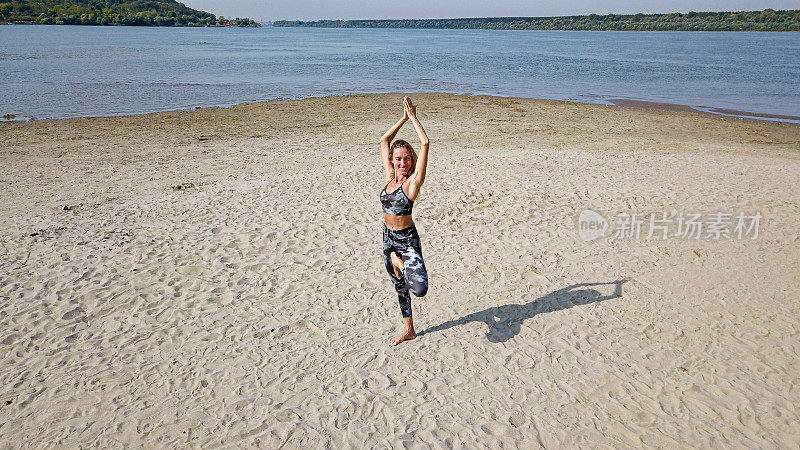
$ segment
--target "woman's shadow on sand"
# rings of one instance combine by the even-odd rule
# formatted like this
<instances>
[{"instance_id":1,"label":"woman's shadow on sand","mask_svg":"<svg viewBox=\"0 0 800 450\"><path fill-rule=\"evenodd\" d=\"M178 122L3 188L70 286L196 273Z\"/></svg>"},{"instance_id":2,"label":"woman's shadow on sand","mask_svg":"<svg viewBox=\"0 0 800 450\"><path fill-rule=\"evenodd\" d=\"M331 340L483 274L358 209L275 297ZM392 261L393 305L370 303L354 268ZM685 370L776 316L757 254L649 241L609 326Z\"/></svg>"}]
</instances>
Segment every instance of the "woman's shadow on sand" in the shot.
<instances>
[{"instance_id":1,"label":"woman's shadow on sand","mask_svg":"<svg viewBox=\"0 0 800 450\"><path fill-rule=\"evenodd\" d=\"M622 284L628 280L622 280L610 282L578 283L555 291L524 304L513 304L488 308L429 328L418 333L419 336L448 329L453 327L471 322L483 322L488 326L489 330L486 335L489 341L494 343L505 342L520 333L522 322L538 314L553 312L573 307L602 301L622 296ZM604 296L597 290L586 287L614 284L614 293Z\"/></svg>"}]
</instances>

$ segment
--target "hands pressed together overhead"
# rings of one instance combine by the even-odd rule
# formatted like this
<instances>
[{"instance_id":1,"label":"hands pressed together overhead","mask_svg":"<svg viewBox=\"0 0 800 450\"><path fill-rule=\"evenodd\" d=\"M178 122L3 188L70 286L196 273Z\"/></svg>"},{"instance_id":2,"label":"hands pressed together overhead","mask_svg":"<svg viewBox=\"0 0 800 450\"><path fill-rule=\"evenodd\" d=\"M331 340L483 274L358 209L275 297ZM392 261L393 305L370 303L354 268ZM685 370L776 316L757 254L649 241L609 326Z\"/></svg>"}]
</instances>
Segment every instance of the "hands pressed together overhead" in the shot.
<instances>
[{"instance_id":1,"label":"hands pressed together overhead","mask_svg":"<svg viewBox=\"0 0 800 450\"><path fill-rule=\"evenodd\" d=\"M411 97L405 96L403 101L404 109L404 114L403 118L405 119L412 118L416 118L416 107L412 104Z\"/></svg>"}]
</instances>

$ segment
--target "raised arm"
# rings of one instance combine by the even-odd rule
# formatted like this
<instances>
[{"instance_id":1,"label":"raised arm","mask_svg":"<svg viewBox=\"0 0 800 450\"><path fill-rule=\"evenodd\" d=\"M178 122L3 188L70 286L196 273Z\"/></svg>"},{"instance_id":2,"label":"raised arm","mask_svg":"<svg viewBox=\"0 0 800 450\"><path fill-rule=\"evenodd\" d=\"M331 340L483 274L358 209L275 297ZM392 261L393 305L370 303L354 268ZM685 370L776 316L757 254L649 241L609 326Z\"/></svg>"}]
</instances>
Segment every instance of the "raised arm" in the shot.
<instances>
[{"instance_id":1,"label":"raised arm","mask_svg":"<svg viewBox=\"0 0 800 450\"><path fill-rule=\"evenodd\" d=\"M402 118L383 135L380 141L382 158L382 162L386 173L387 183L394 174L394 169L389 157L390 149L390 144L399 130L408 119L407 113L404 107L404 113Z\"/></svg>"},{"instance_id":2,"label":"raised arm","mask_svg":"<svg viewBox=\"0 0 800 450\"><path fill-rule=\"evenodd\" d=\"M417 159L415 168L411 178L411 185L409 188L409 198L416 198L417 192L425 180L429 146L429 140L421 124L416 116L416 108L412 103L410 97L405 97L404 103L406 112L412 122L420 141L420 150Z\"/></svg>"}]
</instances>

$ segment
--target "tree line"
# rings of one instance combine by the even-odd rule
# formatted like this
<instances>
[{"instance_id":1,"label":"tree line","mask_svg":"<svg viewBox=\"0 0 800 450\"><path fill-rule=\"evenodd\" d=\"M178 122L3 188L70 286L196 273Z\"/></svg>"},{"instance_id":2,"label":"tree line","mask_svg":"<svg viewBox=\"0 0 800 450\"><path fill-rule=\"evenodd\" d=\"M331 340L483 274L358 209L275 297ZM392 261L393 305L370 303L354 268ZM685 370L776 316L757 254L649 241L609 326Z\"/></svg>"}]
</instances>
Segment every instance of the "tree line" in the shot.
<instances>
[{"instance_id":1,"label":"tree line","mask_svg":"<svg viewBox=\"0 0 800 450\"><path fill-rule=\"evenodd\" d=\"M800 10L780 10L766 9L762 11L716 12L693 12L686 13L618 15L614 14L600 15L595 14L575 16L543 17L505 17L483 18L430 19L362 20L275 21L272 26L291 27L375 28L485 29L520 30L570 30L625 31L800 31Z\"/></svg>"},{"instance_id":2,"label":"tree line","mask_svg":"<svg viewBox=\"0 0 800 450\"><path fill-rule=\"evenodd\" d=\"M261 27L259 23L247 18L226 19L221 15L218 19L214 14L189 8L174 0L42 0L38 1L30 0L0 1L0 23L26 23L72 25L121 25L144 26L220 26Z\"/></svg>"}]
</instances>

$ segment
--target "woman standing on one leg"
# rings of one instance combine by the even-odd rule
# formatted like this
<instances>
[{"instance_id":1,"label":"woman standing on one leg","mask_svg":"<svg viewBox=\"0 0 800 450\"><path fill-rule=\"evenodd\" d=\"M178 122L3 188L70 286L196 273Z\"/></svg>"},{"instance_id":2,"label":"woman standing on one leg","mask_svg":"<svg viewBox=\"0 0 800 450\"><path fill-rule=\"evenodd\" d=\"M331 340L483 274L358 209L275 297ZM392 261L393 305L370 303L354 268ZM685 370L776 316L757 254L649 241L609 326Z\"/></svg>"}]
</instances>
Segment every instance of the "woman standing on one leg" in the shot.
<instances>
[{"instance_id":1,"label":"woman standing on one leg","mask_svg":"<svg viewBox=\"0 0 800 450\"><path fill-rule=\"evenodd\" d=\"M411 215L413 204L425 179L429 142L425 132L416 116L416 108L407 95L404 99L404 115L381 139L382 162L386 172L386 186L380 196L384 214L383 241L383 250L385 266L397 292L404 323L404 332L390 341L393 346L407 340L414 339L416 335L413 324L409 291L422 298L428 291L428 278L422 255L420 240ZM418 156L408 142L399 139L390 143L404 123L410 118L419 137L421 149Z\"/></svg>"}]
</instances>

